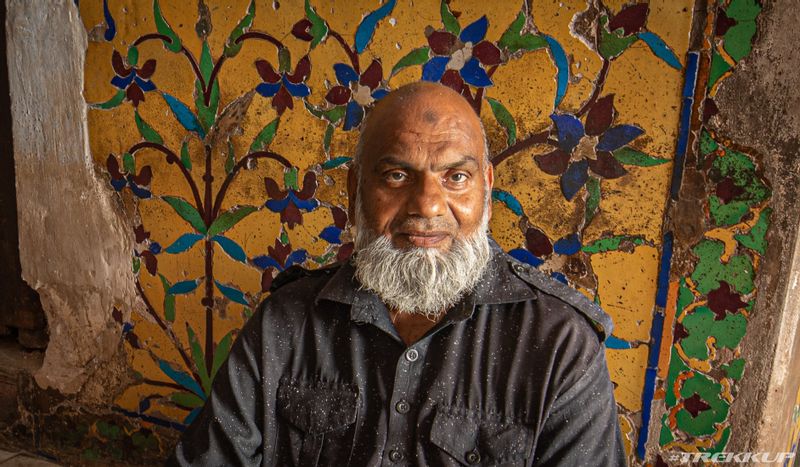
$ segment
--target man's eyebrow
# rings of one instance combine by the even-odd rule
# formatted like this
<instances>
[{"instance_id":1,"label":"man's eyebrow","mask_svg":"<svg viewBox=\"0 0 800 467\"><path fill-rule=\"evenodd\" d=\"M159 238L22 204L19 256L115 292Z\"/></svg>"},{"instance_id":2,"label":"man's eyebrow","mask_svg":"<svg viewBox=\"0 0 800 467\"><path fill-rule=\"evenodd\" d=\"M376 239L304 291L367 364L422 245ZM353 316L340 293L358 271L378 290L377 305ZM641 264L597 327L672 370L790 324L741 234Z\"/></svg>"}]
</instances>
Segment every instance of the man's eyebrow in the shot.
<instances>
[{"instance_id":1,"label":"man's eyebrow","mask_svg":"<svg viewBox=\"0 0 800 467\"><path fill-rule=\"evenodd\" d=\"M459 168L462 168L466 166L473 166L476 168L479 166L478 161L476 157L469 155L465 155L460 159L456 161L446 163L439 166L433 167L434 171L441 171Z\"/></svg>"},{"instance_id":2,"label":"man's eyebrow","mask_svg":"<svg viewBox=\"0 0 800 467\"><path fill-rule=\"evenodd\" d=\"M388 166L399 167L408 170L413 170L414 168L411 164L404 160L398 157L390 155L388 155L379 159L375 165L377 167L383 167Z\"/></svg>"},{"instance_id":3,"label":"man's eyebrow","mask_svg":"<svg viewBox=\"0 0 800 467\"><path fill-rule=\"evenodd\" d=\"M433 171L441 171L464 167L465 166L474 166L476 169L479 164L476 157L470 155L466 155L458 160L446 163L433 167ZM415 170L415 168L408 162L396 156L387 155L378 160L375 167L395 166L407 170Z\"/></svg>"}]
</instances>

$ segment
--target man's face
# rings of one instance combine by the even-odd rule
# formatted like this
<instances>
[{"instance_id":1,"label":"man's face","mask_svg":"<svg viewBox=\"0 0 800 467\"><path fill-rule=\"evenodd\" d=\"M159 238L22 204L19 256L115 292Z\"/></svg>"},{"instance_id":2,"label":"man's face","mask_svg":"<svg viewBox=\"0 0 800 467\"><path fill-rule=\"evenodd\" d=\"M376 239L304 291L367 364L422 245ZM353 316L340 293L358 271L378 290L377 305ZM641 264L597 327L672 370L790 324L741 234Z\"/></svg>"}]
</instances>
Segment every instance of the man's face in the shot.
<instances>
[{"instance_id":1,"label":"man's face","mask_svg":"<svg viewBox=\"0 0 800 467\"><path fill-rule=\"evenodd\" d=\"M364 226L356 226L387 237L397 249L415 247L449 249L456 237L464 238L479 228L485 209L489 209L485 195L491 189L492 167L485 164L485 149L480 123L474 112L461 97L437 86L424 86L414 95L390 96L375 109L363 138L360 165L360 181L351 173L350 188L351 201L355 199L355 190L360 190Z\"/></svg>"}]
</instances>

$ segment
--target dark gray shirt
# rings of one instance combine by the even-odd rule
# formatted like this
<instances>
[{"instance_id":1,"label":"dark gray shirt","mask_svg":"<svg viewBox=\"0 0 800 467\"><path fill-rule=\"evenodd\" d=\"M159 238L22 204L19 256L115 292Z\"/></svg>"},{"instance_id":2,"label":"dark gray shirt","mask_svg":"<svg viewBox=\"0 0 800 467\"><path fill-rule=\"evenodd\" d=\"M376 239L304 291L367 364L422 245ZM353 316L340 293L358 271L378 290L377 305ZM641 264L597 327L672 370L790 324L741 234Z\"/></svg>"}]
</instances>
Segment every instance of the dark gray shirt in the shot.
<instances>
[{"instance_id":1,"label":"dark gray shirt","mask_svg":"<svg viewBox=\"0 0 800 467\"><path fill-rule=\"evenodd\" d=\"M420 465L443 466L474 465L616 465L626 464L603 342L611 330L611 319L580 293L507 256L493 243L494 255L478 286L420 340L406 347L390 320L388 309L374 293L359 289L351 263L316 271L294 270L275 280L281 285L260 307L243 328L227 360L216 376L210 396L196 420L184 433L168 465L280 465L373 466Z\"/></svg>"}]
</instances>

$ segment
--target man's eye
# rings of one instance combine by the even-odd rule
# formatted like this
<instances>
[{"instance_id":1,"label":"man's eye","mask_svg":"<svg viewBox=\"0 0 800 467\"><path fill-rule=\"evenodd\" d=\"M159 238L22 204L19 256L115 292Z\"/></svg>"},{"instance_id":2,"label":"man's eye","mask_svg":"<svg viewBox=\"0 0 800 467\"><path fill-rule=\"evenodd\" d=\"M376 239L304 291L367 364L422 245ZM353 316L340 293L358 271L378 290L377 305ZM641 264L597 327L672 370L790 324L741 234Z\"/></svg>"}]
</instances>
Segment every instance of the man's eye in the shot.
<instances>
[{"instance_id":1,"label":"man's eye","mask_svg":"<svg viewBox=\"0 0 800 467\"><path fill-rule=\"evenodd\" d=\"M449 179L451 182L458 183L463 183L467 181L468 177L468 175L464 173L460 172L459 172L451 175L450 175Z\"/></svg>"},{"instance_id":2,"label":"man's eye","mask_svg":"<svg viewBox=\"0 0 800 467\"><path fill-rule=\"evenodd\" d=\"M392 182L401 182L405 180L407 178L405 173L401 172L389 172L391 173L387 174L387 179Z\"/></svg>"}]
</instances>

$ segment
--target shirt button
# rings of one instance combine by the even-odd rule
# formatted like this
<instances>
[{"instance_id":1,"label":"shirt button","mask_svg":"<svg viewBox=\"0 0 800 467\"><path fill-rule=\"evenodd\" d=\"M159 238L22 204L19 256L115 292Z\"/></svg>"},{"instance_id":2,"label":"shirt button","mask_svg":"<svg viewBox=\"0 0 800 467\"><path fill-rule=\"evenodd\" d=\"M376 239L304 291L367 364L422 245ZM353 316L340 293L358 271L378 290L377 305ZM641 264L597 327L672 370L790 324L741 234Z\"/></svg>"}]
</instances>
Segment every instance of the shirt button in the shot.
<instances>
[{"instance_id":1,"label":"shirt button","mask_svg":"<svg viewBox=\"0 0 800 467\"><path fill-rule=\"evenodd\" d=\"M393 462L398 462L402 460L403 459L403 455L400 451L396 450L392 450L389 455L389 459Z\"/></svg>"},{"instance_id":2,"label":"shirt button","mask_svg":"<svg viewBox=\"0 0 800 467\"><path fill-rule=\"evenodd\" d=\"M402 414L408 413L410 410L410 404L405 400L401 400L397 402L395 407L397 411L398 412Z\"/></svg>"},{"instance_id":3,"label":"shirt button","mask_svg":"<svg viewBox=\"0 0 800 467\"><path fill-rule=\"evenodd\" d=\"M419 354L417 350L412 348L405 352L405 358L410 362L414 362L418 360L419 356Z\"/></svg>"},{"instance_id":4,"label":"shirt button","mask_svg":"<svg viewBox=\"0 0 800 467\"><path fill-rule=\"evenodd\" d=\"M467 463L472 464L477 464L481 461L481 457L477 450L473 450L466 453L465 456Z\"/></svg>"}]
</instances>

